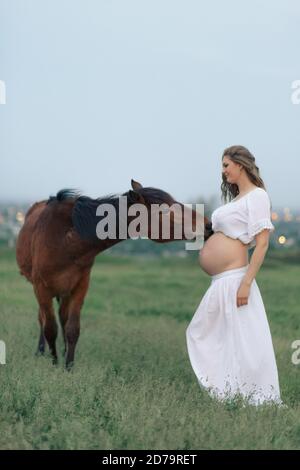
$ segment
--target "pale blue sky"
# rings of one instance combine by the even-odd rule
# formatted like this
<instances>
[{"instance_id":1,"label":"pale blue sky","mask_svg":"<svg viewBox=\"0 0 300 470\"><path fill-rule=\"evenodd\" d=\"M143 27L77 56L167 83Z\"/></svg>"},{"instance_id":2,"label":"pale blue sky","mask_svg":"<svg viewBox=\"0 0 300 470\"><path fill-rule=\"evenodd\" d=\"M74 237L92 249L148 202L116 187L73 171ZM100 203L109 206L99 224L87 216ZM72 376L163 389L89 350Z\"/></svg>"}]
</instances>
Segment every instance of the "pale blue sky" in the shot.
<instances>
[{"instance_id":1,"label":"pale blue sky","mask_svg":"<svg viewBox=\"0 0 300 470\"><path fill-rule=\"evenodd\" d=\"M300 207L300 132L300 105L291 104L291 83L300 78L300 4L298 0L205 1L179 0L0 0L0 79L6 82L6 105L0 105L0 201L11 199L31 201L47 197L63 187L75 187L92 196L127 191L132 177L145 185L162 188L184 203L200 196L220 195L222 150L229 145L240 144L247 146L254 154L274 206Z\"/></svg>"}]
</instances>

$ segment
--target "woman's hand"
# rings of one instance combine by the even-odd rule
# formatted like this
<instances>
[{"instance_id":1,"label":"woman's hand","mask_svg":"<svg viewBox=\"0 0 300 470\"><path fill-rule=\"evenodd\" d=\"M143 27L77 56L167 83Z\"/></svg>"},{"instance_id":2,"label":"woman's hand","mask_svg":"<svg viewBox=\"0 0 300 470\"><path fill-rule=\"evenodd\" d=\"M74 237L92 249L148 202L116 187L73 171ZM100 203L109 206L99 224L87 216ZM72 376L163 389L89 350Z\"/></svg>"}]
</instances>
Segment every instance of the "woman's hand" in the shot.
<instances>
[{"instance_id":1,"label":"woman's hand","mask_svg":"<svg viewBox=\"0 0 300 470\"><path fill-rule=\"evenodd\" d=\"M248 299L250 292L250 286L242 282L241 283L237 292L237 307L238 307L249 304L248 303Z\"/></svg>"}]
</instances>

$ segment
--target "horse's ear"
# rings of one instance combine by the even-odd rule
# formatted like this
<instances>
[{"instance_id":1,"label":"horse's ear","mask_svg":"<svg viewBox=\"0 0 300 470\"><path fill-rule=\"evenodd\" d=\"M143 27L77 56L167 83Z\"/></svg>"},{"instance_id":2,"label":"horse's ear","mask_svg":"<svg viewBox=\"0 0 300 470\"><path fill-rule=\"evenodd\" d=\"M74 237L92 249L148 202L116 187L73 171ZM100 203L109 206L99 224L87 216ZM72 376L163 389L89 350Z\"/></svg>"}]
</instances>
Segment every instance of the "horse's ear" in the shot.
<instances>
[{"instance_id":1,"label":"horse's ear","mask_svg":"<svg viewBox=\"0 0 300 470\"><path fill-rule=\"evenodd\" d=\"M129 190L128 192L128 196L131 203L136 203L145 204L145 200L144 197L137 192L133 190Z\"/></svg>"},{"instance_id":2,"label":"horse's ear","mask_svg":"<svg viewBox=\"0 0 300 470\"><path fill-rule=\"evenodd\" d=\"M132 179L131 180L131 185L133 190L138 190L143 188L143 186L138 182Z\"/></svg>"}]
</instances>

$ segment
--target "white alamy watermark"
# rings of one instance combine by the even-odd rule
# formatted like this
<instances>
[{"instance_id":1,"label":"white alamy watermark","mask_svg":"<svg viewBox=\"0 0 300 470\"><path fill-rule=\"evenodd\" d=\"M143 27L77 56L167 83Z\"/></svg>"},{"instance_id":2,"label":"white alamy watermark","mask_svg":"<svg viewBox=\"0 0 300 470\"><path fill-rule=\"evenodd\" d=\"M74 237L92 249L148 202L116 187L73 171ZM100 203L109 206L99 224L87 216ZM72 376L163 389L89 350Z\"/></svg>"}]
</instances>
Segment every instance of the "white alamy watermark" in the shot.
<instances>
[{"instance_id":1,"label":"white alamy watermark","mask_svg":"<svg viewBox=\"0 0 300 470\"><path fill-rule=\"evenodd\" d=\"M296 365L300 364L300 340L296 340L291 344L291 348L295 350L292 355L291 360L294 365Z\"/></svg>"},{"instance_id":2,"label":"white alamy watermark","mask_svg":"<svg viewBox=\"0 0 300 470\"><path fill-rule=\"evenodd\" d=\"M204 239L204 204L185 204L173 203L171 206L165 203L161 204L151 204L150 208L140 203L134 203L127 208L127 196L120 196L118 207L110 203L103 203L98 205L95 216L102 217L96 226L96 232L97 238L101 240L110 239L128 239L149 238L152 240L162 240L166 241L181 240L196 240L193 242L185 243L186 250L198 250L203 247Z\"/></svg>"},{"instance_id":3,"label":"white alamy watermark","mask_svg":"<svg viewBox=\"0 0 300 470\"><path fill-rule=\"evenodd\" d=\"M6 104L6 86L4 81L2 80L0 80L0 104Z\"/></svg>"},{"instance_id":4,"label":"white alamy watermark","mask_svg":"<svg viewBox=\"0 0 300 470\"><path fill-rule=\"evenodd\" d=\"M5 365L6 363L6 346L4 341L0 340L0 365Z\"/></svg>"},{"instance_id":5,"label":"white alamy watermark","mask_svg":"<svg viewBox=\"0 0 300 470\"><path fill-rule=\"evenodd\" d=\"M291 95L291 100L292 104L300 105L300 80L294 80L292 83L291 87L293 91Z\"/></svg>"}]
</instances>

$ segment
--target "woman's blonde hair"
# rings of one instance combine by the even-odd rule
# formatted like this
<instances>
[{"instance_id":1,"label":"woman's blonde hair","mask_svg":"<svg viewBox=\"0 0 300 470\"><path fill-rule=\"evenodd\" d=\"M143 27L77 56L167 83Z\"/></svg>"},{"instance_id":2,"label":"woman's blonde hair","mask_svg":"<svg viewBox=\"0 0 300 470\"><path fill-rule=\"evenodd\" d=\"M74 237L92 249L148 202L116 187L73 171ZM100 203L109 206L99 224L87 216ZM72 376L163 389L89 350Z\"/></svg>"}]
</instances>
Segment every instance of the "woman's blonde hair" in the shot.
<instances>
[{"instance_id":1,"label":"woman's blonde hair","mask_svg":"<svg viewBox=\"0 0 300 470\"><path fill-rule=\"evenodd\" d=\"M255 158L248 149L243 146L239 145L235 145L225 149L222 156L222 161L224 156L228 157L232 161L237 164L241 164L245 170L250 180L253 184L266 190L264 183L262 179L259 174L259 169L255 163ZM231 200L236 197L239 193L239 189L237 185L227 182L225 175L222 172L222 182L221 186L222 198L225 203L227 202L227 199Z\"/></svg>"}]
</instances>

